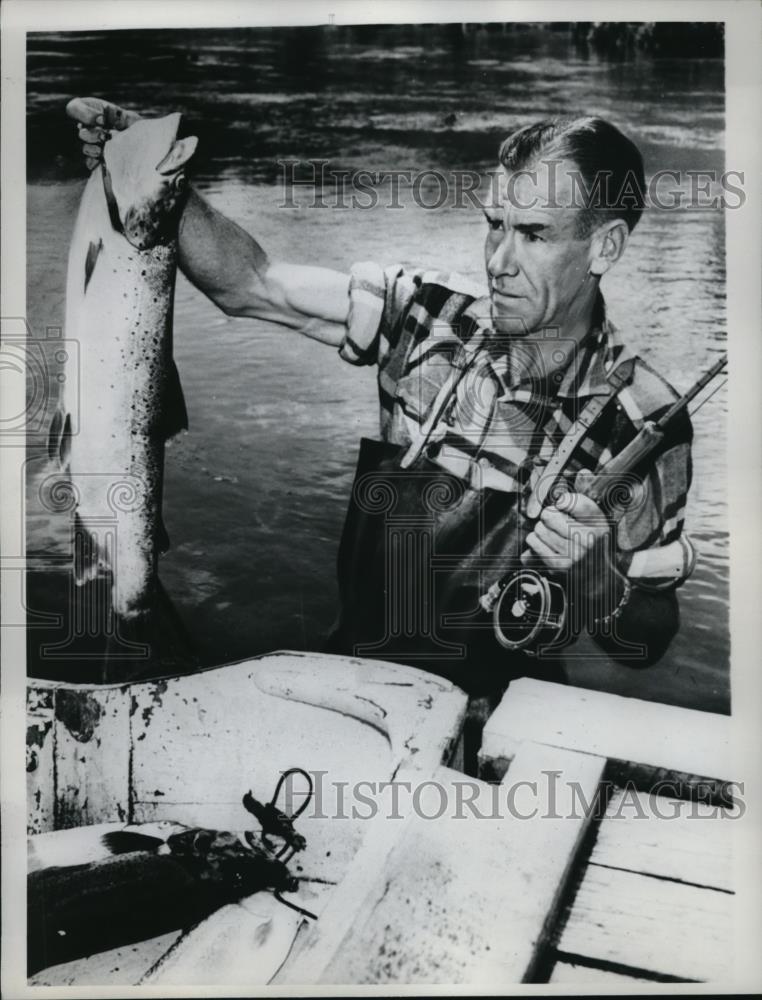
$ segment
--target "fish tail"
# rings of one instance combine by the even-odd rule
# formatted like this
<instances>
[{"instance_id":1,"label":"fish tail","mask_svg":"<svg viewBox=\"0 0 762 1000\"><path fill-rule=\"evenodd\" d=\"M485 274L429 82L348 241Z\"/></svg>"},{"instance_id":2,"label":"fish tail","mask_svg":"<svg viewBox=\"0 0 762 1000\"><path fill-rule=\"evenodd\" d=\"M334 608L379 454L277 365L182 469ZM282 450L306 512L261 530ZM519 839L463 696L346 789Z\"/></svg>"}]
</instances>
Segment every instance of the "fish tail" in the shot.
<instances>
[{"instance_id":1,"label":"fish tail","mask_svg":"<svg viewBox=\"0 0 762 1000\"><path fill-rule=\"evenodd\" d=\"M101 839L102 844L114 855L143 851L154 853L166 842L160 838L142 833L123 830L106 832Z\"/></svg>"}]
</instances>

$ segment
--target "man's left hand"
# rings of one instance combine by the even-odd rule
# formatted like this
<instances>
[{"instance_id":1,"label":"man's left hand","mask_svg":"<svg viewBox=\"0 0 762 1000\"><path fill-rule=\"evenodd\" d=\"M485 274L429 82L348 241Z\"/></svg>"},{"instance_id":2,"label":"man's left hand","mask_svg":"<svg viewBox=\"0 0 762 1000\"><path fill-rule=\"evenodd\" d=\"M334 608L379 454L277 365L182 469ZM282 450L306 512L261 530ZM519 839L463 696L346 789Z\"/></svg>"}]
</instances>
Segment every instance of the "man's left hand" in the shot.
<instances>
[{"instance_id":1,"label":"man's left hand","mask_svg":"<svg viewBox=\"0 0 762 1000\"><path fill-rule=\"evenodd\" d=\"M601 572L611 568L611 551L612 541L610 524L600 507L583 493L568 492L561 495L555 503L544 508L540 517L526 540L529 550L522 555L522 563L529 564L539 560L548 570L566 572L574 571L577 576L582 575L588 591L598 590Z\"/></svg>"}]
</instances>

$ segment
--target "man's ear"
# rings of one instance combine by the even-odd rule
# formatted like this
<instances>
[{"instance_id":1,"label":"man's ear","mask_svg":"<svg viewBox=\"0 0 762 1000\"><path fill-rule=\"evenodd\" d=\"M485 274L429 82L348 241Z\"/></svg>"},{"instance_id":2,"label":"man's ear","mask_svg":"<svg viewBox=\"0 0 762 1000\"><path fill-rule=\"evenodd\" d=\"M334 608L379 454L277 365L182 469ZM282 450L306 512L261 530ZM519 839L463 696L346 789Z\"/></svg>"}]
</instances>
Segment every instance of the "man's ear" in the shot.
<instances>
[{"instance_id":1,"label":"man's ear","mask_svg":"<svg viewBox=\"0 0 762 1000\"><path fill-rule=\"evenodd\" d=\"M591 259L589 267L589 272L599 277L606 273L619 259L623 254L629 235L629 230L624 220L619 219L603 225L595 232L591 246Z\"/></svg>"},{"instance_id":2,"label":"man's ear","mask_svg":"<svg viewBox=\"0 0 762 1000\"><path fill-rule=\"evenodd\" d=\"M196 149L199 139L195 136L190 136L176 141L168 153L157 165L155 169L158 173L166 175L174 173L187 163L193 155Z\"/></svg>"}]
</instances>

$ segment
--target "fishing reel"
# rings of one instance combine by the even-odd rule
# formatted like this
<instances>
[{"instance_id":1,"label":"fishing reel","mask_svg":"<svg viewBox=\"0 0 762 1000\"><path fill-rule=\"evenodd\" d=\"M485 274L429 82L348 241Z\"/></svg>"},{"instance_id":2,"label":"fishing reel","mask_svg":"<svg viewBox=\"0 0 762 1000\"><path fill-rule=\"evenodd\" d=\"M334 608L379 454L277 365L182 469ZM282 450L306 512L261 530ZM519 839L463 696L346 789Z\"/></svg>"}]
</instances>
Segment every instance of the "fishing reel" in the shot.
<instances>
[{"instance_id":1,"label":"fishing reel","mask_svg":"<svg viewBox=\"0 0 762 1000\"><path fill-rule=\"evenodd\" d=\"M531 567L503 575L479 600L481 607L492 615L495 638L503 648L533 655L557 642L568 626L570 604L564 586ZM594 473L578 473L573 489L589 497L604 510L620 507L622 502L616 495L641 463L659 447L672 420L686 409L688 405L727 366L727 356L723 354L711 368L656 421L647 420L633 439ZM674 579L688 578L695 562L695 551L681 536L670 544L636 552L631 560L627 576L643 581L652 589L674 586ZM524 512L530 524L538 519L544 504L557 489L564 467L575 446L605 405L603 397L589 403L569 430L543 471L537 471ZM621 387L631 375L631 360L622 363L607 376L613 388ZM617 618L629 597L631 585L626 577L624 595L608 619ZM693 409L692 415L714 394L715 390Z\"/></svg>"},{"instance_id":2,"label":"fishing reel","mask_svg":"<svg viewBox=\"0 0 762 1000\"><path fill-rule=\"evenodd\" d=\"M512 652L523 651L529 655L535 655L539 648L546 647L558 641L565 629L568 613L568 602L564 586L533 569L527 568L505 576L492 585L480 599L481 608L492 614L494 636L502 647Z\"/></svg>"}]
</instances>

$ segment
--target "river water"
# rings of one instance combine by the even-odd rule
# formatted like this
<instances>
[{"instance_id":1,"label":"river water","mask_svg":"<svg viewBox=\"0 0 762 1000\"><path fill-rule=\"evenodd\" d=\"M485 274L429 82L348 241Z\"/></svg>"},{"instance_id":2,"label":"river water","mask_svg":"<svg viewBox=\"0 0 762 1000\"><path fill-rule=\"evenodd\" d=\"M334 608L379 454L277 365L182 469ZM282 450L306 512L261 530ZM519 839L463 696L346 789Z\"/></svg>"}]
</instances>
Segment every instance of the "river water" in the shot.
<instances>
[{"instance_id":1,"label":"river water","mask_svg":"<svg viewBox=\"0 0 762 1000\"><path fill-rule=\"evenodd\" d=\"M333 190L312 208L308 189L295 191L292 207L284 207L283 160L329 160L331 169L490 171L501 138L524 121L579 108L611 118L641 146L648 170L724 170L723 64L719 59L606 59L575 47L564 32L538 28L494 32L422 27L163 32L28 36L28 318L36 337L63 325L66 253L83 181L74 135L62 112L71 95L98 94L153 115L180 109L200 141L193 183L217 207L251 231L274 256L344 269L357 259L450 269L481 279L484 224L479 210L450 198L439 208L418 207L402 185L402 209L388 209L383 193L374 209L341 208ZM332 349L258 321L227 318L180 276L175 311L175 353L189 410L190 430L173 441L167 452L165 517L173 548L161 559L161 577L207 663L218 663L279 648L317 649L336 612L335 557L360 437L378 429L373 371L342 364ZM639 224L624 259L603 283L610 314L626 340L681 391L725 348L724 221L721 210L649 211ZM721 389L695 416L694 480L686 523L701 555L694 575L681 591L681 630L661 663L644 671L585 655L569 661L572 683L708 710L729 711L728 542L725 453L726 389ZM29 552L43 558L66 552L69 521L40 507L36 485L48 469L40 449L29 450L27 538Z\"/></svg>"}]
</instances>

